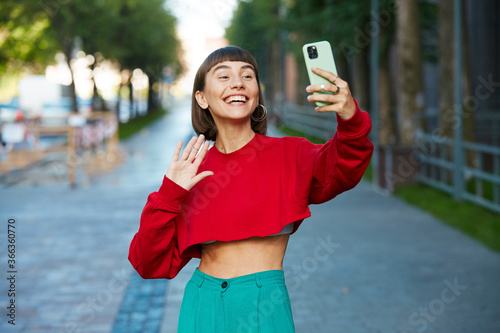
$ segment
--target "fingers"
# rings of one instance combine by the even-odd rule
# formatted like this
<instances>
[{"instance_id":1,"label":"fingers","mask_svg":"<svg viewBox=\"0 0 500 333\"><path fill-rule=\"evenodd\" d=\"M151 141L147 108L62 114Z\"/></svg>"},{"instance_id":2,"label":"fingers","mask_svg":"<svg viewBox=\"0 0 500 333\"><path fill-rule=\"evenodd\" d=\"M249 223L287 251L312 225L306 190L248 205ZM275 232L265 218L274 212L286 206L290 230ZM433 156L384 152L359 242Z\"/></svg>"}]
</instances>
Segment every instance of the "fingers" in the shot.
<instances>
[{"instance_id":1,"label":"fingers","mask_svg":"<svg viewBox=\"0 0 500 333\"><path fill-rule=\"evenodd\" d=\"M338 86L331 83L326 83L322 84L317 84L306 87L306 91L312 93L318 92L323 93L331 93L336 94L336 95L340 93L342 89Z\"/></svg>"},{"instance_id":2,"label":"fingers","mask_svg":"<svg viewBox=\"0 0 500 333\"><path fill-rule=\"evenodd\" d=\"M205 141L201 147L198 154L193 162L197 164L197 166L199 166L203 160L207 152L210 145L210 143L209 141Z\"/></svg>"},{"instance_id":3,"label":"fingers","mask_svg":"<svg viewBox=\"0 0 500 333\"><path fill-rule=\"evenodd\" d=\"M192 137L190 141L188 143L182 154L181 159L186 160L188 159L190 153L193 146L197 139L196 137Z\"/></svg>"},{"instance_id":4,"label":"fingers","mask_svg":"<svg viewBox=\"0 0 500 333\"><path fill-rule=\"evenodd\" d=\"M173 161L178 161L179 159L179 158L183 143L182 141L179 141L175 149L174 154L172 160Z\"/></svg>"},{"instance_id":5,"label":"fingers","mask_svg":"<svg viewBox=\"0 0 500 333\"><path fill-rule=\"evenodd\" d=\"M339 105L344 104L347 99L350 95L350 94L351 93L340 90L338 94L333 94L329 91L325 93L314 93L308 96L307 95L307 100L311 102L323 102L331 104ZM312 92L311 89L307 89L308 92Z\"/></svg>"},{"instance_id":6,"label":"fingers","mask_svg":"<svg viewBox=\"0 0 500 333\"><path fill-rule=\"evenodd\" d=\"M342 112L346 106L349 106L353 100L351 96L346 94L333 95L329 94L316 94L308 96L308 100L315 102L322 102L330 104L328 105L315 108L316 111L320 112L329 111L338 112Z\"/></svg>"},{"instance_id":7,"label":"fingers","mask_svg":"<svg viewBox=\"0 0 500 333\"><path fill-rule=\"evenodd\" d=\"M183 160L194 160L194 159L198 153L203 144L203 142L205 138L201 133L198 138L194 136L191 139L188 143L183 152L181 158ZM174 158L177 154L177 160L178 158L178 153L180 153L180 149L177 153L179 143L174 154ZM181 145L182 147L182 143L180 143Z\"/></svg>"},{"instance_id":8,"label":"fingers","mask_svg":"<svg viewBox=\"0 0 500 333\"><path fill-rule=\"evenodd\" d=\"M346 120L351 118L355 114L356 110L356 105L352 97L348 96L335 96L336 102L332 103L332 104L315 108L315 112L335 112L341 118Z\"/></svg>"},{"instance_id":9,"label":"fingers","mask_svg":"<svg viewBox=\"0 0 500 333\"><path fill-rule=\"evenodd\" d=\"M193 161L199 152L202 147L203 149L203 142L205 137L201 134L200 135L190 149L188 161ZM185 148L188 149L188 147Z\"/></svg>"},{"instance_id":10,"label":"fingers","mask_svg":"<svg viewBox=\"0 0 500 333\"><path fill-rule=\"evenodd\" d=\"M214 172L210 171L203 171L195 176L192 180L193 182L193 186L195 185L202 180L207 177L210 176L214 175Z\"/></svg>"},{"instance_id":11,"label":"fingers","mask_svg":"<svg viewBox=\"0 0 500 333\"><path fill-rule=\"evenodd\" d=\"M346 81L342 80L339 76L334 74L334 73L321 69L320 68L312 67L312 71L316 74L322 76L333 84L339 86L340 88L344 88L348 86Z\"/></svg>"},{"instance_id":12,"label":"fingers","mask_svg":"<svg viewBox=\"0 0 500 333\"><path fill-rule=\"evenodd\" d=\"M306 91L313 94L307 97L308 101L315 102L323 102L329 105L321 106L314 109L318 112L335 112L342 118L348 118L355 110L355 105L347 82L343 80L333 73L322 69L313 67L312 71L316 74L323 77L329 81L323 84L317 84L311 85L306 88Z\"/></svg>"}]
</instances>

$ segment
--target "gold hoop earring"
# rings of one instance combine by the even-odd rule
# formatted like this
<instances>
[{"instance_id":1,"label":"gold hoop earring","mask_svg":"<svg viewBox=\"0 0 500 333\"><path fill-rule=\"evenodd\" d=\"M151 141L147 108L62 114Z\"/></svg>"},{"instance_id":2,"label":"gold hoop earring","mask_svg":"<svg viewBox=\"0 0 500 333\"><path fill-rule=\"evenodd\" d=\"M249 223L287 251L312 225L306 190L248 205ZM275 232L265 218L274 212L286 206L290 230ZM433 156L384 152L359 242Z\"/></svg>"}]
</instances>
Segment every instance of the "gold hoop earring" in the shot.
<instances>
[{"instance_id":1,"label":"gold hoop earring","mask_svg":"<svg viewBox=\"0 0 500 333\"><path fill-rule=\"evenodd\" d=\"M261 106L264 112L262 116L258 118L255 118L252 113L251 118L251 119L255 121L256 122L260 122L264 120L267 116L267 112L268 113L266 108L263 104L259 104L260 108Z\"/></svg>"}]
</instances>

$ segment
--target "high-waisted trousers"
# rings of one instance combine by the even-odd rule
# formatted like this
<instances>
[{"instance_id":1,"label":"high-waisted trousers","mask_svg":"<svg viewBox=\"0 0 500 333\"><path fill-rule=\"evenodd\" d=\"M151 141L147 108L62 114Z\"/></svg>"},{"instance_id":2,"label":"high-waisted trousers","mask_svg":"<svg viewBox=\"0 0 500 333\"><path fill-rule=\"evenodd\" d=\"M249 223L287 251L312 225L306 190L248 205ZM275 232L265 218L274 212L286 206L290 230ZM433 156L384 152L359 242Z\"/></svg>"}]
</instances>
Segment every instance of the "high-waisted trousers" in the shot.
<instances>
[{"instance_id":1,"label":"high-waisted trousers","mask_svg":"<svg viewBox=\"0 0 500 333\"><path fill-rule=\"evenodd\" d=\"M221 279L206 274L196 269L186 286L179 316L178 333L271 333L275 332L286 333L291 333L295 332L288 292L285 283L283 270L270 270L228 279Z\"/></svg>"}]
</instances>

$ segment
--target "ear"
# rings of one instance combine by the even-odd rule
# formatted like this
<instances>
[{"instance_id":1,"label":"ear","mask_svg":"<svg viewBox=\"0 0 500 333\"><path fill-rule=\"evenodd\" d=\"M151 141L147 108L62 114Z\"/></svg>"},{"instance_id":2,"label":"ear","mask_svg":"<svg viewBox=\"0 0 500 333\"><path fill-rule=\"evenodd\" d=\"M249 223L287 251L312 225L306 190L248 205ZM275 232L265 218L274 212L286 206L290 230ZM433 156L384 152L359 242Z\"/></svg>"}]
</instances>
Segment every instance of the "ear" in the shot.
<instances>
[{"instance_id":1,"label":"ear","mask_svg":"<svg viewBox=\"0 0 500 333\"><path fill-rule=\"evenodd\" d=\"M208 103L205 97L203 92L199 91L198 90L195 94L195 97L199 106L203 109L207 109L208 107Z\"/></svg>"}]
</instances>

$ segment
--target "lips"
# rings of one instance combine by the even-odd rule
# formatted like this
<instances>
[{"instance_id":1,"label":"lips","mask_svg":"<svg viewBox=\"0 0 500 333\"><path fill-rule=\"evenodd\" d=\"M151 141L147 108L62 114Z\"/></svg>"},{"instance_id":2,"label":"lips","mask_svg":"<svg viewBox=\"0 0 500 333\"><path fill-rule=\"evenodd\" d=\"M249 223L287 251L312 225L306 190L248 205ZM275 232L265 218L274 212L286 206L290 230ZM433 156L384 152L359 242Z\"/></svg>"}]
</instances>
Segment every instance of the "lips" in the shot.
<instances>
[{"instance_id":1,"label":"lips","mask_svg":"<svg viewBox=\"0 0 500 333\"><path fill-rule=\"evenodd\" d=\"M234 105L241 104L245 104L248 100L248 98L246 96L242 95L233 95L224 99L224 101L225 103Z\"/></svg>"}]
</instances>

